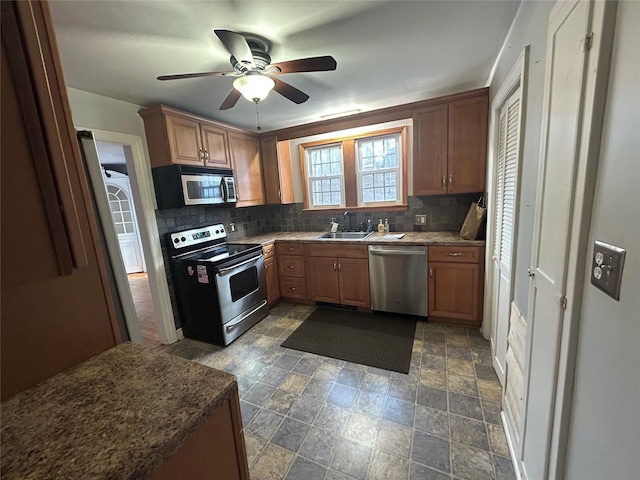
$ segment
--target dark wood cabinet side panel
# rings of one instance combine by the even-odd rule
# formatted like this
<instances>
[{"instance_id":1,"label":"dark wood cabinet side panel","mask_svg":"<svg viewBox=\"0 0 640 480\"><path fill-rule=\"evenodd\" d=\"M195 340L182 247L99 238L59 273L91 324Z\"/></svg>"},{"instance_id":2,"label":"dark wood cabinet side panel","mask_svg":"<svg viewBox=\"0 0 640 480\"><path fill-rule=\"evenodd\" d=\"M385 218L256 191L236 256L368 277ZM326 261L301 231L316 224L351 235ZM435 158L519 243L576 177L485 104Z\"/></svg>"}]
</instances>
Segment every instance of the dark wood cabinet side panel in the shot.
<instances>
[{"instance_id":1,"label":"dark wood cabinet side panel","mask_svg":"<svg viewBox=\"0 0 640 480\"><path fill-rule=\"evenodd\" d=\"M267 204L280 204L280 190L281 192L279 173L277 145L277 141L275 136L265 137L260 140L260 146L265 192L265 199Z\"/></svg>"},{"instance_id":2,"label":"dark wood cabinet side panel","mask_svg":"<svg viewBox=\"0 0 640 480\"><path fill-rule=\"evenodd\" d=\"M232 406L229 400L214 412L210 419L206 421L202 427L186 439L183 445L156 470L150 480L173 480L177 479L206 480L217 478L228 480L248 480L248 468L242 468L241 463L246 464L246 455L243 461L240 457L245 452L239 452L236 443L236 439L242 436L242 432L235 430L232 412Z\"/></svg>"},{"instance_id":3,"label":"dark wood cabinet side panel","mask_svg":"<svg viewBox=\"0 0 640 480\"><path fill-rule=\"evenodd\" d=\"M69 139L72 129L66 96L59 90L65 88L63 77L56 78L57 50L49 35L51 22L46 3L26 2L2 2L2 121L1 125L2 171L2 227L1 344L0 349L1 389L2 401L113 346L118 342L110 290L103 276L104 264L97 245L97 229L90 205L87 201L88 193L78 146ZM62 178L58 169L53 187L57 196L54 201L56 208L59 200L67 213L73 213L73 218L64 220L68 229L72 224L78 231L70 236L72 248L78 252L74 267L64 276L56 267L56 252L52 245L51 224L45 213L45 202L50 201L37 180L37 169L57 162L57 167L64 166L66 177ZM12 64L8 63L7 48L33 65L39 64L40 72L46 72L48 89L30 82L14 83ZM20 93L29 92L36 100L42 126L26 122L18 101ZM26 50L7 45L5 33L16 26L29 40ZM46 137L47 146L45 155L31 149L37 137ZM20 16L5 15L8 9L22 12ZM53 109L45 115L44 108Z\"/></svg>"}]
</instances>

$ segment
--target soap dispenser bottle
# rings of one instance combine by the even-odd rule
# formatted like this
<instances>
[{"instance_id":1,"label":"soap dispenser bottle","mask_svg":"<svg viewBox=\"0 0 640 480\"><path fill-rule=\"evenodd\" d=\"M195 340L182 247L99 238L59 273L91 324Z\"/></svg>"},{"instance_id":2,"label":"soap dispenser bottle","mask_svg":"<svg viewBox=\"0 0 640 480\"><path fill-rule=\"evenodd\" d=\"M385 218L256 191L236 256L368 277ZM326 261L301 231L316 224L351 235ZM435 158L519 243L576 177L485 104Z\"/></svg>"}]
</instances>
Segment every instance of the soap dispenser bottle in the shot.
<instances>
[{"instance_id":1,"label":"soap dispenser bottle","mask_svg":"<svg viewBox=\"0 0 640 480\"><path fill-rule=\"evenodd\" d=\"M371 219L368 219L366 231L366 233L370 233L373 232L373 227L371 221Z\"/></svg>"},{"instance_id":2,"label":"soap dispenser bottle","mask_svg":"<svg viewBox=\"0 0 640 480\"><path fill-rule=\"evenodd\" d=\"M389 226L388 219L385 219L384 224L384 232L387 233L390 231L389 228Z\"/></svg>"},{"instance_id":3,"label":"soap dispenser bottle","mask_svg":"<svg viewBox=\"0 0 640 480\"><path fill-rule=\"evenodd\" d=\"M384 233L385 229L382 218L381 220L380 218L379 223L377 229L379 233Z\"/></svg>"}]
</instances>

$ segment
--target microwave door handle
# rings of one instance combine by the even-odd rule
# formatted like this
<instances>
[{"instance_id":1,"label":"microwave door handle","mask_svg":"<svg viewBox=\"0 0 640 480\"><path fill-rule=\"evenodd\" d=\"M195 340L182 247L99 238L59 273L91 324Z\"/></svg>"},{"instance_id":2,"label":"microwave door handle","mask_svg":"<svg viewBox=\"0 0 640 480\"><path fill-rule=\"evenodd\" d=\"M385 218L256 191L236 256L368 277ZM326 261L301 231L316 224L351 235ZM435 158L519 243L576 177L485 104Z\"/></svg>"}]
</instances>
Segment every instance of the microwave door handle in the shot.
<instances>
[{"instance_id":1,"label":"microwave door handle","mask_svg":"<svg viewBox=\"0 0 640 480\"><path fill-rule=\"evenodd\" d=\"M222 196L223 194L223 200L226 204L228 201L228 190L224 175L220 177Z\"/></svg>"}]
</instances>

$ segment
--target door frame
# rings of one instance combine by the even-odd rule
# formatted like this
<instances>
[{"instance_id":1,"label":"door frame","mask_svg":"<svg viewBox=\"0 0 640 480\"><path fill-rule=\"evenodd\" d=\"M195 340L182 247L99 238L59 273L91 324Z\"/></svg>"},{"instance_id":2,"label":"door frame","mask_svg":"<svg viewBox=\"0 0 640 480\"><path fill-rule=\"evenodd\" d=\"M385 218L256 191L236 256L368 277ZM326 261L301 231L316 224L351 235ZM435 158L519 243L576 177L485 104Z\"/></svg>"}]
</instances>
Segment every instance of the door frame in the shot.
<instances>
[{"instance_id":1,"label":"door frame","mask_svg":"<svg viewBox=\"0 0 640 480\"><path fill-rule=\"evenodd\" d=\"M516 180L514 200L514 211L512 240L509 302L510 306L514 296L515 271L514 267L517 249L519 213L518 207L521 180L520 173L526 123L527 77L530 46L526 45L496 94L491 104L490 110L491 114L490 126L491 152L489 157L491 161L488 167L487 197L489 214L487 232L494 232L497 224L497 207L495 197L498 155L499 129L499 111L516 87L520 85L521 92L520 109L519 153L516 168ZM492 364L503 387L506 379L506 364L503 371L495 364L495 349L497 342L497 320L494 316L493 307L494 297L497 293L493 288L497 272L493 265L493 252L495 247L494 234L488 235L485 253L485 265L489 266L485 272L485 289L483 318L491 320L482 325L485 338L490 338Z\"/></svg>"},{"instance_id":2,"label":"door frame","mask_svg":"<svg viewBox=\"0 0 640 480\"><path fill-rule=\"evenodd\" d=\"M566 244L557 247L569 253L564 273L564 293L567 303L559 325L558 348L555 354L554 371L549 373L555 377L551 415L550 437L539 447L546 450L546 470L548 479L560 479L564 477L565 461L573 400L573 390L585 276L590 268L585 265L589 243L589 232L593 200L600 149L610 63L616 19L617 1L590 1L591 7L588 30L592 35L591 44L584 68L582 95L579 113L579 138L576 144L577 156L573 180L574 191L570 213L569 235ZM536 326L531 316L533 295L529 295L526 344L525 349L524 382L521 444L513 461L523 478L528 478L522 458L527 426L528 398L531 364L530 354ZM544 166L544 158L547 141L547 120L550 108L549 87L551 72L550 59L547 53L545 64L545 77L539 165L536 205L540 204L542 193L540 181ZM581 0L566 1L558 0L550 13L549 28L555 18L569 10ZM536 213L534 221L532 256L533 263L539 243L540 215Z\"/></svg>"},{"instance_id":3,"label":"door frame","mask_svg":"<svg viewBox=\"0 0 640 480\"><path fill-rule=\"evenodd\" d=\"M133 160L133 172L129 171L131 187L145 263L149 280L149 285L154 308L154 313L160 337L161 343L166 344L175 343L178 339L170 296L155 212L157 207L150 164L145 154L142 140L139 136L78 126L77 130L87 130L93 132L94 140L121 144L131 148ZM117 238L106 238L107 242L117 242Z\"/></svg>"}]
</instances>

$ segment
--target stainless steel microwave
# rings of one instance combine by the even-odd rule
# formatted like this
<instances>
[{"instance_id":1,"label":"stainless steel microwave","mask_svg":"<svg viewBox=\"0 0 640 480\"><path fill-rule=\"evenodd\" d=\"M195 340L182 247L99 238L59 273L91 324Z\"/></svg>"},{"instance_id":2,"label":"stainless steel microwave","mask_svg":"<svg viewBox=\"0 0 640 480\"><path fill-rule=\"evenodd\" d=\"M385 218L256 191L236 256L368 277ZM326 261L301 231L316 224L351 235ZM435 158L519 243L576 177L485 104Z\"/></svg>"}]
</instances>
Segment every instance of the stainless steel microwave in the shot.
<instances>
[{"instance_id":1,"label":"stainless steel microwave","mask_svg":"<svg viewBox=\"0 0 640 480\"><path fill-rule=\"evenodd\" d=\"M195 167L180 165L170 165L159 167L154 167L152 170L158 209L164 209L179 208L194 205L209 205L232 204L237 202L237 197L235 181L232 169L218 169Z\"/></svg>"}]
</instances>

